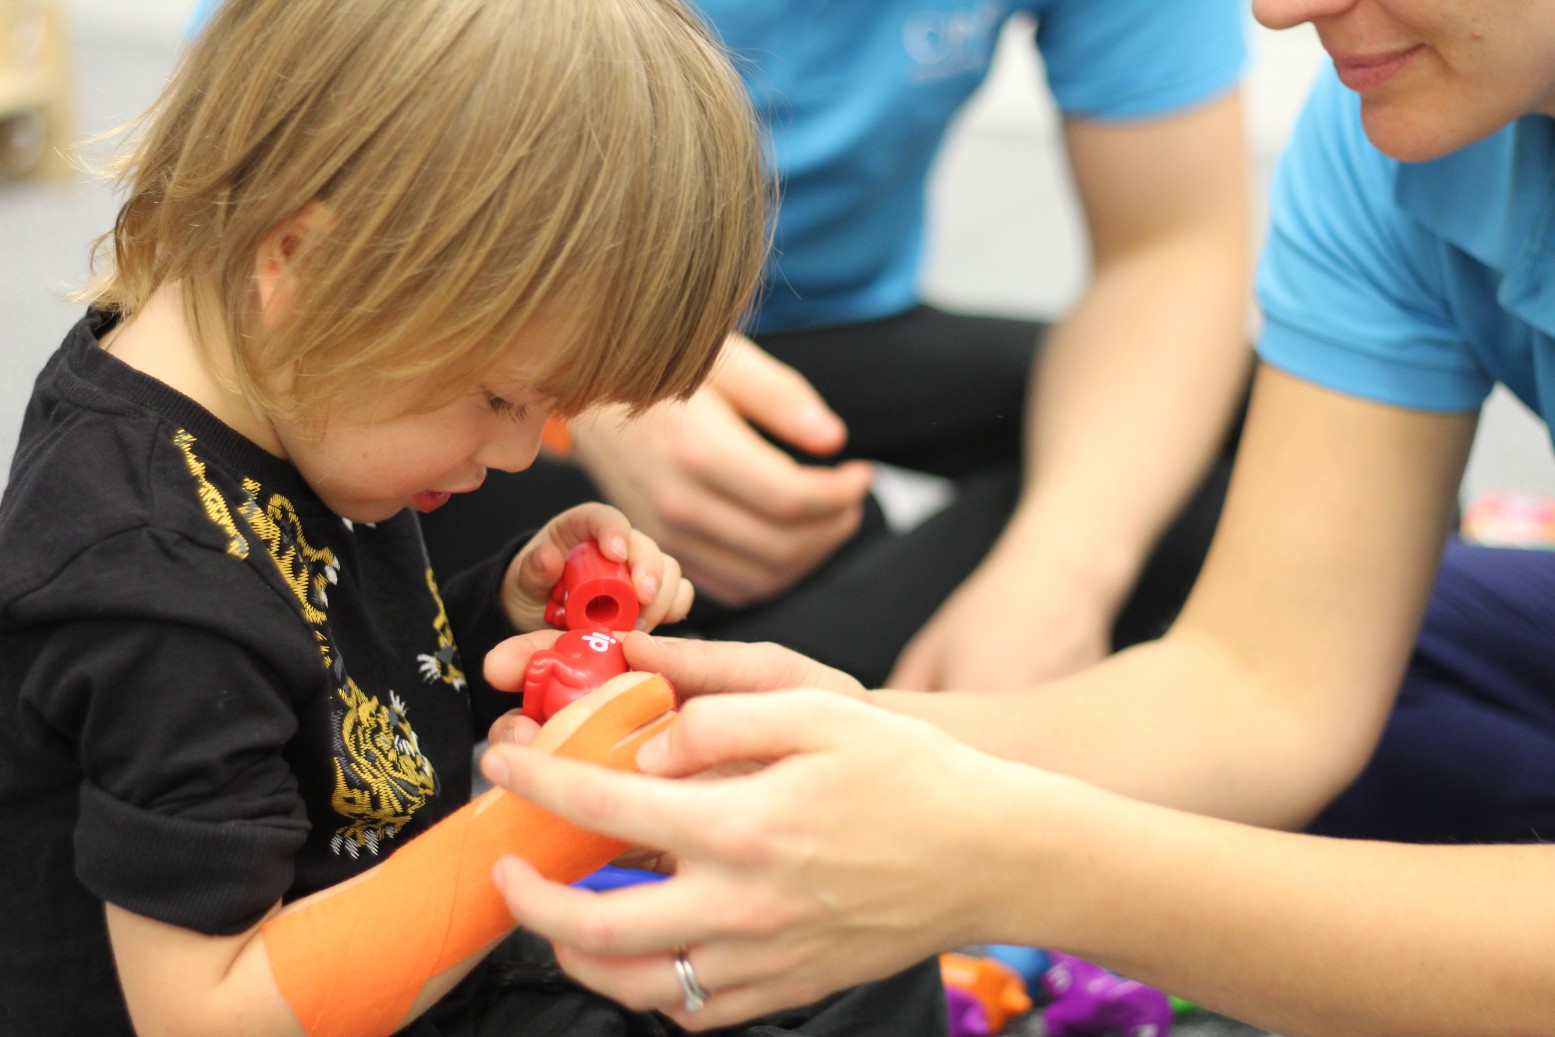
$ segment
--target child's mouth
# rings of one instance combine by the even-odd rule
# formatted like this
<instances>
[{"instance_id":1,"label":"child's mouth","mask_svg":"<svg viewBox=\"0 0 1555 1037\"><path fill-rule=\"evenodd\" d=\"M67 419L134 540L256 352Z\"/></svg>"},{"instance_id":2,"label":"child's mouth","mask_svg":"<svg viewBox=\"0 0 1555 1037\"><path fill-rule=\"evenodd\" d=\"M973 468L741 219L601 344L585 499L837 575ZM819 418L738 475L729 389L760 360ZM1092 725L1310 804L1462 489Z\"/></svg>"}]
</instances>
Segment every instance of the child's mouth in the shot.
<instances>
[{"instance_id":1,"label":"child's mouth","mask_svg":"<svg viewBox=\"0 0 1555 1037\"><path fill-rule=\"evenodd\" d=\"M418 511L424 513L432 512L447 502L452 494L448 492L438 491L423 491L413 496L412 501L413 507Z\"/></svg>"}]
</instances>

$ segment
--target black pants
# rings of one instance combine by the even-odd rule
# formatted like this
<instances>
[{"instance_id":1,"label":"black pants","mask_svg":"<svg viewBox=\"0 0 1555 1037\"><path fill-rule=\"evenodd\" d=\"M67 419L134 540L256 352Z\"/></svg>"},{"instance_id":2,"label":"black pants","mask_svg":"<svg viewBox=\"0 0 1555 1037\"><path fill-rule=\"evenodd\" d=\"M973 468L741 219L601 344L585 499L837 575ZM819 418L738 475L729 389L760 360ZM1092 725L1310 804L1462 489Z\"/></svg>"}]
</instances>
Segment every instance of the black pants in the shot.
<instances>
[{"instance_id":1,"label":"black pants","mask_svg":"<svg viewBox=\"0 0 1555 1037\"><path fill-rule=\"evenodd\" d=\"M465 981L418 1021L402 1031L402 1037L681 1037L686 1031L658 1013L634 1012L576 985L560 971L546 942L520 929L496 949ZM937 959L927 960L887 979L858 985L807 1007L774 1014L713 1033L759 1037L947 1037L948 1025L944 991Z\"/></svg>"},{"instance_id":2,"label":"black pants","mask_svg":"<svg viewBox=\"0 0 1555 1037\"><path fill-rule=\"evenodd\" d=\"M778 598L736 611L700 598L685 624L663 633L728 640L779 642L877 686L885 680L904 645L986 554L1008 519L1020 490L1023 417L1031 364L1047 328L1038 322L954 314L923 306L896 317L861 324L763 336L759 345L803 373L849 426L849 443L839 459L864 458L952 478L959 492L947 508L906 533L892 532L873 506L858 534L813 575ZM508 541L516 530L538 525L568 505L601 497L578 468L543 460L516 477L494 473L479 492L453 501L422 520L435 568L444 573L478 560ZM1117 648L1158 636L1176 615L1202 562L1223 499L1235 433L1215 466L1153 553L1113 632Z\"/></svg>"}]
</instances>

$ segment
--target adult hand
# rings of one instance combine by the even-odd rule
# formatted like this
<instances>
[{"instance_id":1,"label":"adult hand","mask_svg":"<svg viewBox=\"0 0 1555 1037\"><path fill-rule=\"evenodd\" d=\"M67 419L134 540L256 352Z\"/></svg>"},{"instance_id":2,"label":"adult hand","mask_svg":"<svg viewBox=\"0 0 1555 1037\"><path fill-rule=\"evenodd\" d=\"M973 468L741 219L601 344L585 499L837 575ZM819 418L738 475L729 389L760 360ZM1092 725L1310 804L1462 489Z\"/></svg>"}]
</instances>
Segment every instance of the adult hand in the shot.
<instances>
[{"instance_id":1,"label":"adult hand","mask_svg":"<svg viewBox=\"0 0 1555 1037\"><path fill-rule=\"evenodd\" d=\"M735 334L711 380L686 403L661 405L630 421L610 407L579 417L571 427L577 458L609 500L678 561L699 592L727 605L742 606L775 596L814 570L857 530L872 472L867 462L851 461L834 467L799 464L760 435L757 429L815 456L829 456L841 448L846 438L845 426L801 375L768 355L748 339Z\"/></svg>"},{"instance_id":2,"label":"adult hand","mask_svg":"<svg viewBox=\"0 0 1555 1037\"><path fill-rule=\"evenodd\" d=\"M726 1025L780 1008L810 1003L833 990L890 974L948 947L1006 935L1011 924L996 892L1004 883L1042 882L1041 860L1024 840L1010 838L1008 810L1025 793L1072 784L975 751L924 722L830 693L800 691L758 695L712 696L687 703L671 730L643 746L637 763L647 774L624 774L507 745L494 747L481 762L487 778L584 827L673 853L677 872L665 881L598 894L547 881L514 857L500 862L494 875L517 919L554 943L561 966L579 981L635 1009L663 1011L688 1029ZM671 958L682 946L709 998L701 1010L688 1014ZM767 767L734 776L710 776L709 769L741 761L767 761ZM1026 816L1021 830L1043 827L1045 817ZM701 780L664 781L696 773Z\"/></svg>"},{"instance_id":3,"label":"adult hand","mask_svg":"<svg viewBox=\"0 0 1555 1037\"><path fill-rule=\"evenodd\" d=\"M640 631L619 634L631 670L659 674L669 680L681 702L704 695L745 692L765 692L802 687L833 692L865 701L867 693L855 678L791 650L769 643L719 642L651 636ZM484 674L489 685L500 690L520 691L529 662L534 653L552 647L561 632L549 630L511 637L490 649L484 661ZM496 720L487 736L492 743L507 741L522 745L532 741L536 725L515 710Z\"/></svg>"},{"instance_id":4,"label":"adult hand","mask_svg":"<svg viewBox=\"0 0 1555 1037\"><path fill-rule=\"evenodd\" d=\"M1028 687L1078 671L1098 662L1109 652L1114 610L1107 598L1058 576L1052 567L1011 562L992 555L945 602L905 647L886 683L888 687L912 690L995 690Z\"/></svg>"}]
</instances>

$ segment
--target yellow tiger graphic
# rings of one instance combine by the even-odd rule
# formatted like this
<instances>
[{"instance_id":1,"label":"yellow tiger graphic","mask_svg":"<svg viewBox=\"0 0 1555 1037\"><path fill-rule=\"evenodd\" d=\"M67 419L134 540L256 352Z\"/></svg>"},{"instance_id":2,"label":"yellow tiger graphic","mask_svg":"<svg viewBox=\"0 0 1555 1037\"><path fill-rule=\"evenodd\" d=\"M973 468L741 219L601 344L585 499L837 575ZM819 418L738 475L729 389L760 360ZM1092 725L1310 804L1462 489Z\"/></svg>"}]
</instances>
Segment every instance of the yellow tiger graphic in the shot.
<instances>
[{"instance_id":1,"label":"yellow tiger graphic","mask_svg":"<svg viewBox=\"0 0 1555 1037\"><path fill-rule=\"evenodd\" d=\"M425 572L427 586L437 606L437 614L433 623L439 646L435 654L418 654L417 659L423 679L429 684L439 680L462 692L467 683L466 677L458 663L459 659L446 609L440 595L432 569L428 567Z\"/></svg>"},{"instance_id":2,"label":"yellow tiger graphic","mask_svg":"<svg viewBox=\"0 0 1555 1037\"><path fill-rule=\"evenodd\" d=\"M335 763L335 786L331 803L336 813L350 822L337 830L331 841L331 850L357 858L363 849L375 855L382 840L394 837L436 790L438 779L420 750L416 736L407 719L404 703L392 691L389 709L349 679L339 693L346 707L342 716Z\"/></svg>"},{"instance_id":3,"label":"yellow tiger graphic","mask_svg":"<svg viewBox=\"0 0 1555 1037\"><path fill-rule=\"evenodd\" d=\"M346 822L332 835L331 850L357 858L364 849L375 855L382 841L396 836L437 790L438 779L410 723L406 704L391 689L389 706L362 690L346 672L328 625L329 589L338 583L340 563L333 551L309 545L292 500L275 493L261 503L262 486L250 477L242 480L243 495L230 503L207 477L205 464L195 452L196 438L179 429L173 439L183 455L206 515L228 537L228 553L246 558L249 542L239 534L234 516L241 519L265 548L285 584L293 593L318 645L322 663L339 683L335 693L342 707L336 713L332 810ZM427 682L441 681L460 691L466 686L446 612L430 568L425 577L438 611L433 624L438 647L434 654L416 655L419 671Z\"/></svg>"}]
</instances>

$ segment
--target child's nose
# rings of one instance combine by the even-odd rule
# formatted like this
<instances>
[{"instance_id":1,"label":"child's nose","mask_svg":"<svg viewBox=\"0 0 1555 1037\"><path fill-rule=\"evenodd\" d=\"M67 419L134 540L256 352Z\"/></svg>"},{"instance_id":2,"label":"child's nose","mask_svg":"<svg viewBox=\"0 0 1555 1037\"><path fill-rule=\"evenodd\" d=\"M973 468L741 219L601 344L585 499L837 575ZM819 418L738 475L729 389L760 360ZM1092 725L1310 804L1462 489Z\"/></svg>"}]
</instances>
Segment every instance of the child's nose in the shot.
<instances>
[{"instance_id":1,"label":"child's nose","mask_svg":"<svg viewBox=\"0 0 1555 1037\"><path fill-rule=\"evenodd\" d=\"M538 455L544 423L544 417L529 419L519 423L506 422L485 443L472 460L484 467L509 472L521 471L531 466Z\"/></svg>"}]
</instances>

